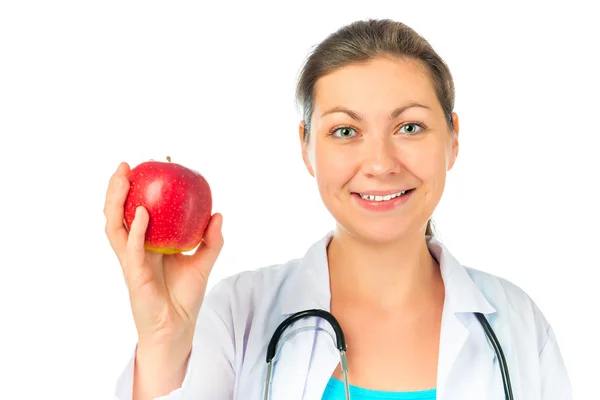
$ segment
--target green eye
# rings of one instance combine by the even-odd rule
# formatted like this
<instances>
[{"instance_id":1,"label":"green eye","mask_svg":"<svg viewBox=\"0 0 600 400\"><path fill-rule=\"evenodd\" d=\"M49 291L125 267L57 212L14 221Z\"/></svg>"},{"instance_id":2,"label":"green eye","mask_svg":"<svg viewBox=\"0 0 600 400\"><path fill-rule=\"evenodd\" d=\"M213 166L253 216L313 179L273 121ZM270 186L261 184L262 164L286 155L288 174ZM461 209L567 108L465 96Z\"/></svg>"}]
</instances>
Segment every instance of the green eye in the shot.
<instances>
[{"instance_id":1,"label":"green eye","mask_svg":"<svg viewBox=\"0 0 600 400\"><path fill-rule=\"evenodd\" d=\"M347 127L342 127L333 131L333 135L338 137L345 138L352 137L355 132L353 128Z\"/></svg>"},{"instance_id":2,"label":"green eye","mask_svg":"<svg viewBox=\"0 0 600 400\"><path fill-rule=\"evenodd\" d=\"M403 132L409 135L413 135L419 133L418 128L423 128L420 124L414 123L408 123L401 127L401 133L403 128L409 127L410 128Z\"/></svg>"}]
</instances>

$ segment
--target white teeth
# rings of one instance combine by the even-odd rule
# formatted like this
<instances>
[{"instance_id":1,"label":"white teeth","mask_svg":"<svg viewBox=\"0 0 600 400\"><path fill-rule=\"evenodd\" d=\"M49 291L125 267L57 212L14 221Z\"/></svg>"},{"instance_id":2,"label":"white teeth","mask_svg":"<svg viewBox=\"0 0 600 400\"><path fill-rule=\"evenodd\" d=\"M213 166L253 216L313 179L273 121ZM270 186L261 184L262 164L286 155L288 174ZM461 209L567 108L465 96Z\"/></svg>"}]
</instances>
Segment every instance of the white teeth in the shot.
<instances>
[{"instance_id":1,"label":"white teeth","mask_svg":"<svg viewBox=\"0 0 600 400\"><path fill-rule=\"evenodd\" d=\"M404 192L400 192L388 195L383 196L375 195L363 194L359 194L362 199L373 201L388 201L397 197L405 194L407 191L402 191Z\"/></svg>"}]
</instances>

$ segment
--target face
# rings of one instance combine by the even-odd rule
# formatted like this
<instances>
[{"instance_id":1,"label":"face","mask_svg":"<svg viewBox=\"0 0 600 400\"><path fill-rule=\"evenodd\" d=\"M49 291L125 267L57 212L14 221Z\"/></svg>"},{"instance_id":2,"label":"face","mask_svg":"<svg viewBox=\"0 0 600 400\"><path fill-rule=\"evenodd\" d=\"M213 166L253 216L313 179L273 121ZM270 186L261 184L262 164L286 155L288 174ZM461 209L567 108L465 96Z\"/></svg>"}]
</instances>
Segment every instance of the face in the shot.
<instances>
[{"instance_id":1,"label":"face","mask_svg":"<svg viewBox=\"0 0 600 400\"><path fill-rule=\"evenodd\" d=\"M369 62L343 67L319 79L316 84L314 106L308 143L302 144L303 158L309 172L316 180L323 202L338 223L338 227L354 236L364 240L379 242L391 242L409 236L424 235L426 224L440 200L445 186L446 174L453 166L458 152L458 116L453 114L455 133L449 128L429 77L424 67L413 61L388 58L380 58ZM304 126L300 123L300 135L302 139Z\"/></svg>"}]
</instances>

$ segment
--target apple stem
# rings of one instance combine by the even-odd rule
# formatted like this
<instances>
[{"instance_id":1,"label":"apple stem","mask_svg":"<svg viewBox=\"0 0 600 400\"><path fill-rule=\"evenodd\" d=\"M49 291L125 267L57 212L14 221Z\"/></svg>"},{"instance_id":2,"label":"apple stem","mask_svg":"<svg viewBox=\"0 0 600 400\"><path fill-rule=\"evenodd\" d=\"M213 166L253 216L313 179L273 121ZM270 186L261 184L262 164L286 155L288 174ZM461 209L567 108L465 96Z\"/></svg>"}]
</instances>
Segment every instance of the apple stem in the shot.
<instances>
[{"instance_id":1,"label":"apple stem","mask_svg":"<svg viewBox=\"0 0 600 400\"><path fill-rule=\"evenodd\" d=\"M172 157L168 156L166 158L168 162L171 162L171 158Z\"/></svg>"}]
</instances>

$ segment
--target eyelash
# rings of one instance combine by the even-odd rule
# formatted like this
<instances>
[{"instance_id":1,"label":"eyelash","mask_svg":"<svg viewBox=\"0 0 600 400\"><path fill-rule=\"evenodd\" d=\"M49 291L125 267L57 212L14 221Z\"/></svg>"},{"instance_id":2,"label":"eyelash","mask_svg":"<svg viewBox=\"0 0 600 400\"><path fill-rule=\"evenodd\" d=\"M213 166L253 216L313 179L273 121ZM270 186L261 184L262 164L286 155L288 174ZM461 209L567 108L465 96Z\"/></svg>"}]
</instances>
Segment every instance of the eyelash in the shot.
<instances>
[{"instance_id":1,"label":"eyelash","mask_svg":"<svg viewBox=\"0 0 600 400\"><path fill-rule=\"evenodd\" d=\"M335 138L336 139L347 139L349 138L341 137L336 137L334 136L335 132L336 132L341 129L351 129L355 131L358 131L358 129L350 125L340 125L342 126L337 126L330 131L329 136L331 136ZM408 125L416 125L423 129L424 130L428 128L423 124L422 123L413 121L414 122L407 122L400 126L398 129L399 130ZM419 133L416 133L412 134L408 134L408 136L413 136L418 134Z\"/></svg>"}]
</instances>

